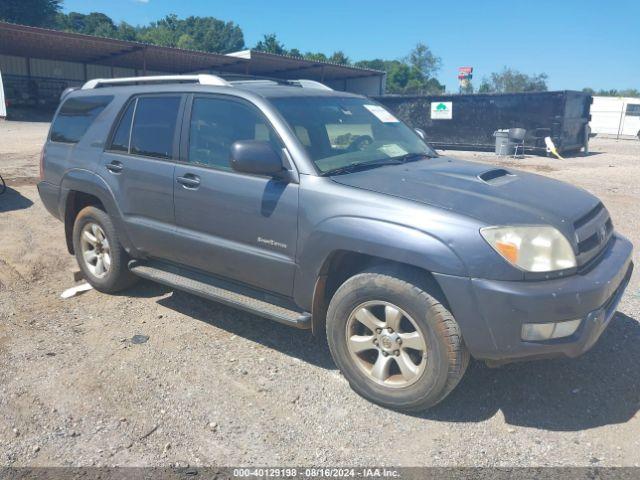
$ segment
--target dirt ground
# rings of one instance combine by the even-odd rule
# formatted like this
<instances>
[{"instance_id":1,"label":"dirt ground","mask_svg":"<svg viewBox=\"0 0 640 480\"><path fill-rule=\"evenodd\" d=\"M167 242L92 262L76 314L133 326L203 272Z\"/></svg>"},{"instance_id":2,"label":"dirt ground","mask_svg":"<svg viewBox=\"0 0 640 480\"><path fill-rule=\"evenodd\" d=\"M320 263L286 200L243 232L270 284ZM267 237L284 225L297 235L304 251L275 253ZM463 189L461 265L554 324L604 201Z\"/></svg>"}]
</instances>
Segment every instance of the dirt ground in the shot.
<instances>
[{"instance_id":1,"label":"dirt ground","mask_svg":"<svg viewBox=\"0 0 640 480\"><path fill-rule=\"evenodd\" d=\"M581 358L514 364L494 370L474 361L458 388L440 405L425 414L410 416L376 407L353 393L334 365L325 346L305 333L144 281L123 295L109 296L92 291L64 301L59 294L73 283L74 260L66 251L61 224L44 210L35 188L39 150L48 127L47 123L0 122L0 171L10 187L0 200L0 466L331 465L462 466L639 466L640 460L640 280L636 272L612 323L595 347ZM578 185L598 195L610 209L616 228L640 246L640 141L593 140L591 156L558 160L536 157L497 160L491 153L445 152L453 156L529 170ZM133 343L134 334L149 337L145 343Z\"/></svg>"}]
</instances>

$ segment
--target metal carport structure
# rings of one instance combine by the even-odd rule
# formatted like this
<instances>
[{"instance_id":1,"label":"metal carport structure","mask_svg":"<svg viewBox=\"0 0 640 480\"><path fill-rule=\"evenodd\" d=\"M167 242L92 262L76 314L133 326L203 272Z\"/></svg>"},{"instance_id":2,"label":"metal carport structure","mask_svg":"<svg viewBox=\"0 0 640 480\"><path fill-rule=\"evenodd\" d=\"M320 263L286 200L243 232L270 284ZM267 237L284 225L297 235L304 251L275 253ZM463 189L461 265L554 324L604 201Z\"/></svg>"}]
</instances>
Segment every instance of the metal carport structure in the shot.
<instances>
[{"instance_id":1,"label":"metal carport structure","mask_svg":"<svg viewBox=\"0 0 640 480\"><path fill-rule=\"evenodd\" d=\"M324 82L335 89L370 95L384 94L385 73L380 71L248 50L227 54L223 54L182 49L53 30L0 22L0 71L3 75L6 98L10 105L44 106L56 103L60 93L67 87L79 85L89 79L99 77L115 77L202 72L262 76L289 79L305 78Z\"/></svg>"}]
</instances>

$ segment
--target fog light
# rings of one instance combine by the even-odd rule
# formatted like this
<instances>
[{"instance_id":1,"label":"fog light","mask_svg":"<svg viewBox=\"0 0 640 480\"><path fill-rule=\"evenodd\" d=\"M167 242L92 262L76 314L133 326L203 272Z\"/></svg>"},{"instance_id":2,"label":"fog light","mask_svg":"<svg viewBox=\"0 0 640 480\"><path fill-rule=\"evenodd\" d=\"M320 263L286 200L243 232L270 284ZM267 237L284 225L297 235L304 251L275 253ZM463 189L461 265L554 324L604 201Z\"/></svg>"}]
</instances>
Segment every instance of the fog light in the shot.
<instances>
[{"instance_id":1,"label":"fog light","mask_svg":"<svg viewBox=\"0 0 640 480\"><path fill-rule=\"evenodd\" d=\"M581 321L581 319L555 323L547 323L535 324L531 323L522 325L522 339L526 341L539 341L567 337L575 333L579 326Z\"/></svg>"}]
</instances>

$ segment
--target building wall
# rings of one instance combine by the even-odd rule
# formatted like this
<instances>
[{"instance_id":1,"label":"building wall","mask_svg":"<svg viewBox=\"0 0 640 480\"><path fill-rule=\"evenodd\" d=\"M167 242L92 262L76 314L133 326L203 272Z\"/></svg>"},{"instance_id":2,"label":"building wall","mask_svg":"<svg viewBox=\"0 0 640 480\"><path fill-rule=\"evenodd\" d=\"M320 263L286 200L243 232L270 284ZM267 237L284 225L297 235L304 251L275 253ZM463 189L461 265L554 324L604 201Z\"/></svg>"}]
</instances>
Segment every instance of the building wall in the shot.
<instances>
[{"instance_id":1,"label":"building wall","mask_svg":"<svg viewBox=\"0 0 640 480\"><path fill-rule=\"evenodd\" d=\"M128 68L112 67L105 65L87 64L36 58L29 58L0 54L0 69L4 82L5 98L10 107L28 106L52 109L58 104L61 93L67 88L80 86L86 81L93 78L118 78L142 75L144 71ZM162 75L167 73L158 71L147 71L147 75Z\"/></svg>"},{"instance_id":2,"label":"building wall","mask_svg":"<svg viewBox=\"0 0 640 480\"><path fill-rule=\"evenodd\" d=\"M383 95L385 90L386 75L376 76L372 76L331 81L325 81L324 83L336 90L346 91L368 96L376 96Z\"/></svg>"}]
</instances>

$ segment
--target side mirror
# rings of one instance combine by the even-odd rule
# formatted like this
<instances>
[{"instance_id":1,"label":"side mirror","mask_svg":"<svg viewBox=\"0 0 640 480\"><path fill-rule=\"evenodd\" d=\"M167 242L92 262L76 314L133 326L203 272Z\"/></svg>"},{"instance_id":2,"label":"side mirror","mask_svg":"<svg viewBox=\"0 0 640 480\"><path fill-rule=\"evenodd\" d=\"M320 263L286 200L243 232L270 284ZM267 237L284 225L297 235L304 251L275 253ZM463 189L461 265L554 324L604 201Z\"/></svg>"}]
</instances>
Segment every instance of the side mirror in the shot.
<instances>
[{"instance_id":1,"label":"side mirror","mask_svg":"<svg viewBox=\"0 0 640 480\"><path fill-rule=\"evenodd\" d=\"M230 160L231 166L235 171L245 173L269 176L278 176L284 171L281 157L273 148L269 142L253 140L241 140L233 143L230 152Z\"/></svg>"},{"instance_id":2,"label":"side mirror","mask_svg":"<svg viewBox=\"0 0 640 480\"><path fill-rule=\"evenodd\" d=\"M419 128L415 128L414 130L417 135L424 141L426 142L426 140L427 136L425 131Z\"/></svg>"}]
</instances>

